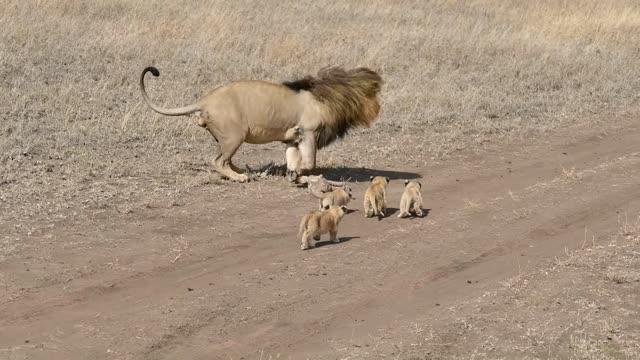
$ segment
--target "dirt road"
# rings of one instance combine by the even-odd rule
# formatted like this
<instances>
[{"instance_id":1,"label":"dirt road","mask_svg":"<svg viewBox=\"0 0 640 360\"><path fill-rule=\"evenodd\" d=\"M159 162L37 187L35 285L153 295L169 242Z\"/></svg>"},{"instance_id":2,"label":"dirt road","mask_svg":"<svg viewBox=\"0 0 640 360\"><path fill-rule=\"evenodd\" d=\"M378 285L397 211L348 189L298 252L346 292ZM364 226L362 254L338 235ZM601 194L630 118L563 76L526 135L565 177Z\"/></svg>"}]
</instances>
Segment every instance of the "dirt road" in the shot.
<instances>
[{"instance_id":1,"label":"dirt road","mask_svg":"<svg viewBox=\"0 0 640 360\"><path fill-rule=\"evenodd\" d=\"M301 189L289 187L282 178L239 184L204 187L174 209L151 208L123 216L96 215L94 219L81 224L53 224L48 231L30 235L30 243L0 264L3 293L0 297L0 359L271 359L336 358L340 348L375 346L375 337L427 314L437 326L439 314L458 299L482 294L502 280L616 228L616 216L640 211L640 117L629 116L615 119L606 127L565 130L533 145L512 144L481 155L464 155L418 169L384 169L392 180L388 190L390 216L380 220L363 218L362 197L369 172L353 170L355 199L337 234L343 242L301 252L296 234L301 212L317 207L317 201ZM397 219L397 208L403 186L400 178L420 175L428 216L418 219Z\"/></svg>"}]
</instances>

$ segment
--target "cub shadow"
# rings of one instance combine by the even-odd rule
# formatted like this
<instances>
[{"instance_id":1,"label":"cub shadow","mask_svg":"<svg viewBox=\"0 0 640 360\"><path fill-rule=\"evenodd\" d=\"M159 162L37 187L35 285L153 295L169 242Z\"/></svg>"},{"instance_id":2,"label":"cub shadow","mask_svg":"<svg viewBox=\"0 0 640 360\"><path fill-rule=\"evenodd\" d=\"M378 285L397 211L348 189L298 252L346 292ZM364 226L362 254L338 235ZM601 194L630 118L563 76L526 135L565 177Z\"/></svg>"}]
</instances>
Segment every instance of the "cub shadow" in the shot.
<instances>
[{"instance_id":1,"label":"cub shadow","mask_svg":"<svg viewBox=\"0 0 640 360\"><path fill-rule=\"evenodd\" d=\"M387 207L385 213L385 215L381 218L378 219L381 220L385 218L391 217L396 214L399 210L399 208L395 208Z\"/></svg>"},{"instance_id":2,"label":"cub shadow","mask_svg":"<svg viewBox=\"0 0 640 360\"><path fill-rule=\"evenodd\" d=\"M322 240L318 241L316 241L315 246L314 248L308 250L313 250L313 249L322 247L324 246L339 245L343 243L347 242L353 239L357 239L361 237L357 236L348 237L343 237L337 236L340 241L339 243L335 243L331 242L328 238L322 238Z\"/></svg>"},{"instance_id":3,"label":"cub shadow","mask_svg":"<svg viewBox=\"0 0 640 360\"><path fill-rule=\"evenodd\" d=\"M421 216L417 216L413 214L403 219L413 220L420 219L424 218L428 216L432 209L422 209L423 215Z\"/></svg>"},{"instance_id":4,"label":"cub shadow","mask_svg":"<svg viewBox=\"0 0 640 360\"><path fill-rule=\"evenodd\" d=\"M398 208L387 207L385 211L385 212L384 216L373 216L366 219L373 219L377 218L379 222L380 221L383 221L381 220L387 218L391 217L396 214L399 210Z\"/></svg>"}]
</instances>

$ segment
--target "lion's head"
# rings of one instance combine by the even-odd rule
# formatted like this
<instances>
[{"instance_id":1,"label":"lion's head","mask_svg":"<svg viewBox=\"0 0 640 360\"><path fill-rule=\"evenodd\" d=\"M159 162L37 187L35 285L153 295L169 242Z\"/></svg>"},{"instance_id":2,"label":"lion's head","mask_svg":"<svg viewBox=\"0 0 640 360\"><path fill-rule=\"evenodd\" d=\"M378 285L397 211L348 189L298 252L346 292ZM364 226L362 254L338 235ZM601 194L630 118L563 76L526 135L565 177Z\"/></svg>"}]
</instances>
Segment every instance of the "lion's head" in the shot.
<instances>
[{"instance_id":1,"label":"lion's head","mask_svg":"<svg viewBox=\"0 0 640 360\"><path fill-rule=\"evenodd\" d=\"M383 84L381 76L373 70L362 67L348 70L338 67L328 67L320 70L316 77L308 76L298 80L282 83L287 87L295 91L307 90L317 99L328 107L330 114L330 119L319 128L316 136L317 146L320 149L345 136L351 127L369 127L376 119L380 110L380 106L377 96Z\"/></svg>"}]
</instances>

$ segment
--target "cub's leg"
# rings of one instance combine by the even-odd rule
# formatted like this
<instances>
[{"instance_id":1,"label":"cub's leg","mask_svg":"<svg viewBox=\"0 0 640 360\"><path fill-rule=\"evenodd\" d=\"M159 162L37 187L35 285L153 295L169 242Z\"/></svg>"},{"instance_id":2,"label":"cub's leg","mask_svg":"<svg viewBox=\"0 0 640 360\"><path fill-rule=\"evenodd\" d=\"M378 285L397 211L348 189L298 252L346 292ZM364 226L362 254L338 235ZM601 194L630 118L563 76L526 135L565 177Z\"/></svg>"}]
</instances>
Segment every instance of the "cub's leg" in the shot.
<instances>
[{"instance_id":1,"label":"cub's leg","mask_svg":"<svg viewBox=\"0 0 640 360\"><path fill-rule=\"evenodd\" d=\"M380 205L380 216L383 217L386 215L386 191L384 190L383 189L382 196L379 203Z\"/></svg>"},{"instance_id":2,"label":"cub's leg","mask_svg":"<svg viewBox=\"0 0 640 360\"><path fill-rule=\"evenodd\" d=\"M423 205L422 204L422 198L420 197L418 197L415 201L413 205L413 209L416 215L416 216L421 217L423 216L423 212L422 209Z\"/></svg>"},{"instance_id":3,"label":"cub's leg","mask_svg":"<svg viewBox=\"0 0 640 360\"><path fill-rule=\"evenodd\" d=\"M381 217L382 216L380 211L381 207L380 200L374 197L375 198L372 201L373 215L379 217Z\"/></svg>"},{"instance_id":4,"label":"cub's leg","mask_svg":"<svg viewBox=\"0 0 640 360\"><path fill-rule=\"evenodd\" d=\"M302 235L301 242L301 250L305 250L309 248L309 237L308 230L305 229Z\"/></svg>"},{"instance_id":5,"label":"cub's leg","mask_svg":"<svg viewBox=\"0 0 640 360\"><path fill-rule=\"evenodd\" d=\"M337 237L337 229L333 231L330 231L330 240L334 243L339 243L340 241Z\"/></svg>"},{"instance_id":6,"label":"cub's leg","mask_svg":"<svg viewBox=\"0 0 640 360\"><path fill-rule=\"evenodd\" d=\"M304 250L308 249L316 247L315 246L315 241L313 240L313 236L314 232L312 230L310 226L309 228L305 229L301 241L302 241L301 245L301 249Z\"/></svg>"},{"instance_id":7,"label":"cub's leg","mask_svg":"<svg viewBox=\"0 0 640 360\"><path fill-rule=\"evenodd\" d=\"M318 233L317 228L318 230L317 225L316 225L312 223L307 225L307 227L304 234L303 233L302 246L302 250L303 250L316 247L315 246L315 242L314 238L317 236L314 234ZM319 233L318 236L319 238Z\"/></svg>"},{"instance_id":8,"label":"cub's leg","mask_svg":"<svg viewBox=\"0 0 640 360\"><path fill-rule=\"evenodd\" d=\"M373 207L369 198L369 196L365 196L364 199L364 205L363 203L364 209L364 216L367 218L371 217L375 214L374 213Z\"/></svg>"},{"instance_id":9,"label":"cub's leg","mask_svg":"<svg viewBox=\"0 0 640 360\"><path fill-rule=\"evenodd\" d=\"M405 197L403 197L401 198L400 207L400 213L398 216L398 218L403 218L409 216L409 206Z\"/></svg>"},{"instance_id":10,"label":"cub's leg","mask_svg":"<svg viewBox=\"0 0 640 360\"><path fill-rule=\"evenodd\" d=\"M315 248L316 244L315 236L310 236L314 233L310 233L307 238L308 248Z\"/></svg>"}]
</instances>

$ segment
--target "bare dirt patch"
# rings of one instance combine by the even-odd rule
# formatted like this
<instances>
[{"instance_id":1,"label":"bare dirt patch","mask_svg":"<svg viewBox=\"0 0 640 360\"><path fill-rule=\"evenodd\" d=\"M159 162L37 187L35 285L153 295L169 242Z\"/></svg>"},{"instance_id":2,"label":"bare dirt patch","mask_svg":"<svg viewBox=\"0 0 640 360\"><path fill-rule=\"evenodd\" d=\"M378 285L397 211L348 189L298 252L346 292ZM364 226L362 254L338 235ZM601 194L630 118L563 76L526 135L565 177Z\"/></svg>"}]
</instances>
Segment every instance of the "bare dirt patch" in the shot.
<instances>
[{"instance_id":1,"label":"bare dirt patch","mask_svg":"<svg viewBox=\"0 0 640 360\"><path fill-rule=\"evenodd\" d=\"M639 229L640 217L630 218L628 213L617 215L619 228L600 241L587 232L580 248L550 261L546 261L533 271L523 272L514 277L502 281L497 289L484 291L481 296L444 307L438 316L438 324L434 326L432 318L417 318L392 332L379 332L369 348L354 343L342 349L341 359L387 357L409 359L594 359L635 359L640 357L640 328L639 313L640 262L638 258L640 247Z\"/></svg>"},{"instance_id":2,"label":"bare dirt patch","mask_svg":"<svg viewBox=\"0 0 640 360\"><path fill-rule=\"evenodd\" d=\"M604 304L616 314L590 306L612 293L633 301L635 238L618 238L618 247L599 249L619 229L618 218L640 213L638 96L640 87L639 8L635 1L523 2L519 1L459 2L283 2L260 6L234 1L193 2L182 8L171 1L8 2L0 15L0 79L0 347L0 359L209 359L466 357L557 356L622 357L633 352L634 318L626 300ZM215 153L213 139L189 119L166 118L153 113L142 104L135 81L147 65L159 66L163 76L148 86L154 100L172 107L189 102L217 83L246 78L290 80L329 64L372 66L385 77L382 116L372 129L359 131L319 154L321 169L330 178L351 177L356 198L338 233L342 243L302 252L295 234L301 213L317 206L317 201L279 176L268 175L246 185L220 181L209 169ZM380 220L363 218L360 200L370 175L390 176L390 216ZM395 218L404 178L421 178L428 216L418 219ZM607 268L585 270L559 264L546 280L540 273L549 260L585 246L585 238L597 263L612 258ZM242 146L237 159L255 169L285 161L281 145ZM571 287L565 278L588 281L602 273L604 294L589 294L590 287ZM542 290L555 285L562 303L554 305ZM564 333L553 312L569 313ZM580 318L596 319L593 324L575 326ZM529 325L512 331L503 327L523 322ZM479 311L496 317L478 322ZM619 247L622 261L610 254ZM547 306L550 313L532 318ZM469 344L454 349L451 342ZM608 331L614 340L601 338Z\"/></svg>"},{"instance_id":3,"label":"bare dirt patch","mask_svg":"<svg viewBox=\"0 0 640 360\"><path fill-rule=\"evenodd\" d=\"M585 127L564 132L535 145L511 146L481 156L469 153L436 166L415 170L422 176L428 217L409 220L389 216L381 220L365 219L356 200L340 228L341 243L301 252L295 235L301 210L316 208L318 202L302 190L287 186L284 178L233 186L236 191L218 192L211 188L183 197L180 207L152 208L116 216L96 215L96 220L57 225L27 237L34 246L17 249L2 262L4 291L0 321L3 331L0 349L13 358L67 359L76 357L149 359L192 358L330 358L349 357L354 348L367 350L356 357L396 356L416 334L399 331L421 319L437 332L457 324L457 303L501 288L505 280L535 270L540 263L591 242L599 245L608 232L619 229L617 214L636 214L640 211L638 138L640 131L637 115L618 119L618 127L602 132ZM602 275L625 282L632 272L620 273L621 262ZM402 182L392 180L388 196L398 202L402 191ZM490 308L508 318L512 307L497 301ZM354 191L359 198L368 184L356 181ZM459 348L461 356L474 349Z\"/></svg>"}]
</instances>

